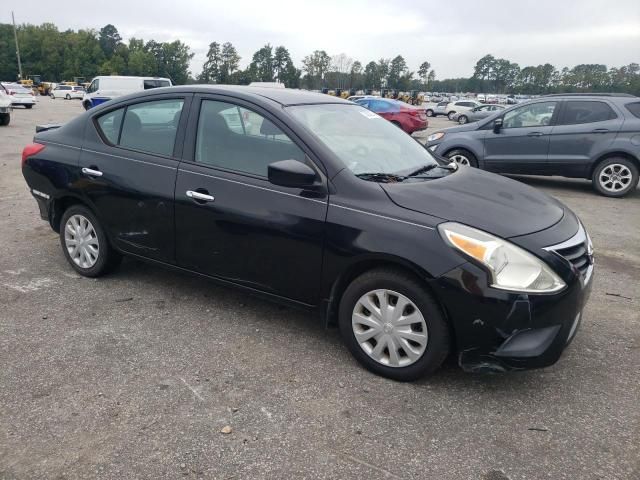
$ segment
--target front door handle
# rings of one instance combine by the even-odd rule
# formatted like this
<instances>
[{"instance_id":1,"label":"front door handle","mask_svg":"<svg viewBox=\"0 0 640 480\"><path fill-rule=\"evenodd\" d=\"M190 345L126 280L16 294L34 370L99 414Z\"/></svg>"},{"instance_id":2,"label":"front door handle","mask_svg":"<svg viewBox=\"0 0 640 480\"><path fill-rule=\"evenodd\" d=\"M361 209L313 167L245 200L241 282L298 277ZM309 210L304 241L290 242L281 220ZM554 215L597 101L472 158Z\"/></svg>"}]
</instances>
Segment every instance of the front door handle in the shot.
<instances>
[{"instance_id":1,"label":"front door handle","mask_svg":"<svg viewBox=\"0 0 640 480\"><path fill-rule=\"evenodd\" d=\"M532 132L527 135L530 137L539 137L545 135L541 132Z\"/></svg>"},{"instance_id":2,"label":"front door handle","mask_svg":"<svg viewBox=\"0 0 640 480\"><path fill-rule=\"evenodd\" d=\"M597 128L592 131L592 133L608 133L609 131L609 129L603 128Z\"/></svg>"},{"instance_id":3,"label":"front door handle","mask_svg":"<svg viewBox=\"0 0 640 480\"><path fill-rule=\"evenodd\" d=\"M85 174L91 176L96 177L100 177L104 174L102 172L98 170L93 168L89 168L83 167L81 171Z\"/></svg>"},{"instance_id":4,"label":"front door handle","mask_svg":"<svg viewBox=\"0 0 640 480\"><path fill-rule=\"evenodd\" d=\"M195 201L202 202L213 202L215 198L213 196L206 193L202 193L197 191L187 190L186 193L187 197L194 199Z\"/></svg>"}]
</instances>

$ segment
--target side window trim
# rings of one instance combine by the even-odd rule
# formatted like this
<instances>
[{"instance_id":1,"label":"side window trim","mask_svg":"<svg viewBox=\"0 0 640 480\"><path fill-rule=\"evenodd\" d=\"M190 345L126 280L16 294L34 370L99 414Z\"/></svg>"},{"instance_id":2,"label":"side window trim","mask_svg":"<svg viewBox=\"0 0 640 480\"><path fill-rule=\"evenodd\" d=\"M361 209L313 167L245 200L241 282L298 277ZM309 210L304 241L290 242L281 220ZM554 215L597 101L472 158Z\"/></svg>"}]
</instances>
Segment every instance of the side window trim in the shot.
<instances>
[{"instance_id":1,"label":"side window trim","mask_svg":"<svg viewBox=\"0 0 640 480\"><path fill-rule=\"evenodd\" d=\"M194 96L190 110L186 127L184 131L184 146L181 161L204 168L216 170L263 181L268 181L265 177L237 170L230 170L217 166L195 161L197 133L201 107L205 100L209 100L223 102L253 111L271 122L278 128L292 141L294 145L302 151L314 170L320 174L324 182L326 182L326 168L313 152L296 133L278 118L260 106L244 99L218 93L210 94L201 93Z\"/></svg>"}]
</instances>

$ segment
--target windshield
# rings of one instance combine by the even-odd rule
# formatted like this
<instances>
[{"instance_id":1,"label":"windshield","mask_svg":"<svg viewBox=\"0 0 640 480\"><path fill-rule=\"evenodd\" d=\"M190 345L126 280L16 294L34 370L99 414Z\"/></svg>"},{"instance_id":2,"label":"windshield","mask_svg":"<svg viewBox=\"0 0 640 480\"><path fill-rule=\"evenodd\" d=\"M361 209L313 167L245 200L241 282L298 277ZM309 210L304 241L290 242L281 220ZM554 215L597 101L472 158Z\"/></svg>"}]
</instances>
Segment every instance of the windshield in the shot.
<instances>
[{"instance_id":1,"label":"windshield","mask_svg":"<svg viewBox=\"0 0 640 480\"><path fill-rule=\"evenodd\" d=\"M317 104L288 107L288 111L310 131L318 137L354 174L369 173L378 173L395 174L413 170L419 167L437 163L428 151L415 140L391 123L374 113L357 105L333 104Z\"/></svg>"}]
</instances>

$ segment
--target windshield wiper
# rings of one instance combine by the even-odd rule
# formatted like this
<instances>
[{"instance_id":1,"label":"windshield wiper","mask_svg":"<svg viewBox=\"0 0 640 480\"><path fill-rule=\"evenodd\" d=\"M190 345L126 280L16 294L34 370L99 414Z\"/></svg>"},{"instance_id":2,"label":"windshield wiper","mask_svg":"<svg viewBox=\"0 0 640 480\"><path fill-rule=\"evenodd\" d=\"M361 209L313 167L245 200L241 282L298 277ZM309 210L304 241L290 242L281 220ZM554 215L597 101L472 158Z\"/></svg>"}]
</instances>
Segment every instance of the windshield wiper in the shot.
<instances>
[{"instance_id":1,"label":"windshield wiper","mask_svg":"<svg viewBox=\"0 0 640 480\"><path fill-rule=\"evenodd\" d=\"M372 172L370 173L361 173L355 175L361 179L374 181L385 183L394 183L401 182L408 177L390 173L376 172Z\"/></svg>"},{"instance_id":2,"label":"windshield wiper","mask_svg":"<svg viewBox=\"0 0 640 480\"><path fill-rule=\"evenodd\" d=\"M453 171L457 170L457 165L453 163L446 165L442 165L435 163L434 164L430 164L422 166L408 174L407 178L416 176L427 172L432 170L436 168L440 168L448 170Z\"/></svg>"}]
</instances>

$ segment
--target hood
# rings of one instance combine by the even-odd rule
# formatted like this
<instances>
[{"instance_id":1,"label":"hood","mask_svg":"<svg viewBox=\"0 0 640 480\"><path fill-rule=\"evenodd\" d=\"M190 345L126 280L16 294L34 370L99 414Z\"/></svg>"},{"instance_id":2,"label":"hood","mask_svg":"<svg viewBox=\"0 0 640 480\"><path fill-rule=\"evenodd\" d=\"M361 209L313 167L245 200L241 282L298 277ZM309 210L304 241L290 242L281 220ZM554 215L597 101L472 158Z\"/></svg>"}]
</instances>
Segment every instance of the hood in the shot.
<instances>
[{"instance_id":1,"label":"hood","mask_svg":"<svg viewBox=\"0 0 640 480\"><path fill-rule=\"evenodd\" d=\"M437 179L424 181L380 184L393 202L401 207L474 227L505 238L533 233L550 227L562 219L564 212L563 205L540 191L514 180L491 173L468 167L462 167L450 175Z\"/></svg>"}]
</instances>

